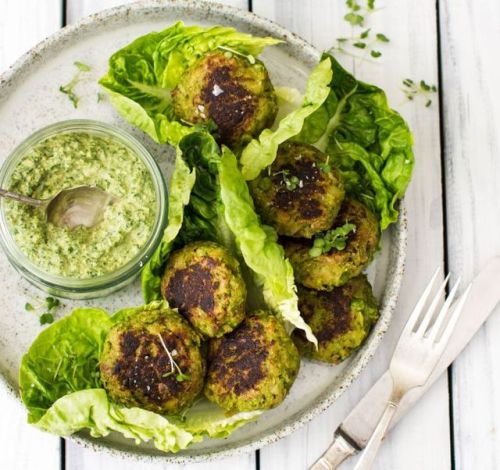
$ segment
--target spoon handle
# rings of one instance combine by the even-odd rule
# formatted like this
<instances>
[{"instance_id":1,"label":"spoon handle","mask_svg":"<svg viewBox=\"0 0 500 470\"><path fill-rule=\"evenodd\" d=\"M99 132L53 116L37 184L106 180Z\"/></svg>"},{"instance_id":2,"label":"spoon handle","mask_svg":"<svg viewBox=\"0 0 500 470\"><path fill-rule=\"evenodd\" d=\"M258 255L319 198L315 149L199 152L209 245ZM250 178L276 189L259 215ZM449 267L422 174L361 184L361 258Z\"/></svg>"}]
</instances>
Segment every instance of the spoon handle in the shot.
<instances>
[{"instance_id":1,"label":"spoon handle","mask_svg":"<svg viewBox=\"0 0 500 470\"><path fill-rule=\"evenodd\" d=\"M44 206L46 203L45 201L33 198L23 195L5 190L0 188L0 197L4 197L10 199L33 206L38 207Z\"/></svg>"}]
</instances>

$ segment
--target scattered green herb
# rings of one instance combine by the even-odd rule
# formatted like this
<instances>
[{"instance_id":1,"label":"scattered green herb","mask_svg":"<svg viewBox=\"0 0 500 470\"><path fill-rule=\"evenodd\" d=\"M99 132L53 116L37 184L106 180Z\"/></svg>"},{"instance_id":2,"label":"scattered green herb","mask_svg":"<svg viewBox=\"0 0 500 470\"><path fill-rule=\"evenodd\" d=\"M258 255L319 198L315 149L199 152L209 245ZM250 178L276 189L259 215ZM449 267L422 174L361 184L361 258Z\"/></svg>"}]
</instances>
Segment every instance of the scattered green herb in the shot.
<instances>
[{"instance_id":1,"label":"scattered green herb","mask_svg":"<svg viewBox=\"0 0 500 470\"><path fill-rule=\"evenodd\" d=\"M431 96L438 91L437 85L431 85L422 80L417 83L411 79L407 78L402 81L403 86L402 90L406 97L410 101L414 101L417 97L424 101L426 107L431 107L432 101Z\"/></svg>"},{"instance_id":2,"label":"scattered green herb","mask_svg":"<svg viewBox=\"0 0 500 470\"><path fill-rule=\"evenodd\" d=\"M178 354L176 350L170 351L166 345L161 334L157 333L161 344L168 356L170 363L171 370L162 375L164 377L168 377L175 374L175 377L178 382L182 382L191 379L189 375L183 373L174 358Z\"/></svg>"},{"instance_id":3,"label":"scattered green herb","mask_svg":"<svg viewBox=\"0 0 500 470\"><path fill-rule=\"evenodd\" d=\"M333 249L340 251L344 250L346 246L348 237L351 232L355 233L356 229L356 225L349 223L345 223L344 225L328 231L319 236L315 237L312 248L309 251L309 257L316 257L329 252Z\"/></svg>"},{"instance_id":4,"label":"scattered green herb","mask_svg":"<svg viewBox=\"0 0 500 470\"><path fill-rule=\"evenodd\" d=\"M363 3L357 0L346 0L346 4L348 11L344 18L354 29L355 34L350 37L340 37L336 39L337 44L329 50L336 52L356 57L360 57L354 51L357 49L365 50L367 54L369 53L371 57L376 59L382 56L382 52L376 47L391 40L383 33L372 34L371 28L360 30L358 29L364 27L367 19L375 11L375 0L369 0Z\"/></svg>"},{"instance_id":5,"label":"scattered green herb","mask_svg":"<svg viewBox=\"0 0 500 470\"><path fill-rule=\"evenodd\" d=\"M317 167L322 171L326 173L330 172L331 170L331 166L329 162L331 156L327 155L327 158L325 162L321 162L317 163Z\"/></svg>"},{"instance_id":6,"label":"scattered green herb","mask_svg":"<svg viewBox=\"0 0 500 470\"><path fill-rule=\"evenodd\" d=\"M39 315L39 320L41 325L49 324L54 321L54 314L61 305L60 300L54 297L47 297L42 301L38 299L34 299L33 303L27 302L24 307L26 311L39 313L44 312Z\"/></svg>"},{"instance_id":7,"label":"scattered green herb","mask_svg":"<svg viewBox=\"0 0 500 470\"><path fill-rule=\"evenodd\" d=\"M54 322L54 317L52 313L47 312L45 313L44 313L39 317L40 325L50 324Z\"/></svg>"},{"instance_id":8,"label":"scattered green herb","mask_svg":"<svg viewBox=\"0 0 500 470\"><path fill-rule=\"evenodd\" d=\"M283 177L283 183L284 181L286 187L289 191L293 191L294 190L299 186L300 186L300 179L296 176L290 176L290 170L286 169L285 169L274 173L273 176L280 175L280 173Z\"/></svg>"},{"instance_id":9,"label":"scattered green herb","mask_svg":"<svg viewBox=\"0 0 500 470\"><path fill-rule=\"evenodd\" d=\"M83 79L82 73L86 73L90 72L91 68L87 65L77 61L73 63L77 69L77 70L71 81L65 85L61 85L59 88L59 91L67 95L69 99L73 104L74 108L78 108L79 98L74 91L75 86Z\"/></svg>"}]
</instances>

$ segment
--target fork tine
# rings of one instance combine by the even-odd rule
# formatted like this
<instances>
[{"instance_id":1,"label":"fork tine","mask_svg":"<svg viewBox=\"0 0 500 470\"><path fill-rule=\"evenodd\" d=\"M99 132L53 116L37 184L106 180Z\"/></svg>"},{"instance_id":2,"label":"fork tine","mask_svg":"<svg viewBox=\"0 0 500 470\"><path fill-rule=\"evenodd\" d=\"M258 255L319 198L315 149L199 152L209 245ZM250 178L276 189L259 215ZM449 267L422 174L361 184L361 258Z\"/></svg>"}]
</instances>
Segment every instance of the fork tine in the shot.
<instances>
[{"instance_id":1,"label":"fork tine","mask_svg":"<svg viewBox=\"0 0 500 470\"><path fill-rule=\"evenodd\" d=\"M455 325L460 317L461 312L468 297L470 290L472 286L472 283L470 283L466 290L458 300L455 308L452 312L449 320L440 338L439 337L439 342L446 344L451 336L454 330Z\"/></svg>"},{"instance_id":2,"label":"fork tine","mask_svg":"<svg viewBox=\"0 0 500 470\"><path fill-rule=\"evenodd\" d=\"M450 277L450 272L446 277L436 293L431 304L428 308L416 332L420 336L424 336L425 332L426 332L430 322L432 319L437 308L438 304L441 300L442 295L449 281Z\"/></svg>"},{"instance_id":3,"label":"fork tine","mask_svg":"<svg viewBox=\"0 0 500 470\"><path fill-rule=\"evenodd\" d=\"M460 282L460 277L453 287L448 296L433 324L431 328L427 337L432 342L436 341L437 336L442 326L451 305L458 289Z\"/></svg>"},{"instance_id":4,"label":"fork tine","mask_svg":"<svg viewBox=\"0 0 500 470\"><path fill-rule=\"evenodd\" d=\"M440 268L437 268L431 279L417 303L414 308L402 332L401 336L403 336L411 333L415 325L418 320L425 305L436 280L437 277L441 270Z\"/></svg>"}]
</instances>

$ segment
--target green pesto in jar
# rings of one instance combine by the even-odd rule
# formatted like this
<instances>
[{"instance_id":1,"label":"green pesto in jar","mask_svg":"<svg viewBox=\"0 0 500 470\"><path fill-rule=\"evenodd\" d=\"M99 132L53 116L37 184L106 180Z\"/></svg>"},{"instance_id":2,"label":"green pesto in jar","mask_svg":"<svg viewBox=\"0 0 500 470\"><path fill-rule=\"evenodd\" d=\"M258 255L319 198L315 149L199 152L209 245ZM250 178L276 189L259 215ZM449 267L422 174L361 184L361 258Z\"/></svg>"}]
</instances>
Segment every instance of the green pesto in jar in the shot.
<instances>
[{"instance_id":1,"label":"green pesto in jar","mask_svg":"<svg viewBox=\"0 0 500 470\"><path fill-rule=\"evenodd\" d=\"M9 200L5 201L5 212L10 231L17 246L32 262L45 272L66 277L82 279L100 276L117 270L136 256L149 239L155 222L156 198L153 182L148 169L136 153L114 138L74 131L51 136L29 150L14 170L9 183L9 190L40 199L49 198L62 189L85 185L95 185L115 196L118 200L107 207L102 221L93 228L78 227L72 230L58 227L46 221L43 210Z\"/></svg>"}]
</instances>

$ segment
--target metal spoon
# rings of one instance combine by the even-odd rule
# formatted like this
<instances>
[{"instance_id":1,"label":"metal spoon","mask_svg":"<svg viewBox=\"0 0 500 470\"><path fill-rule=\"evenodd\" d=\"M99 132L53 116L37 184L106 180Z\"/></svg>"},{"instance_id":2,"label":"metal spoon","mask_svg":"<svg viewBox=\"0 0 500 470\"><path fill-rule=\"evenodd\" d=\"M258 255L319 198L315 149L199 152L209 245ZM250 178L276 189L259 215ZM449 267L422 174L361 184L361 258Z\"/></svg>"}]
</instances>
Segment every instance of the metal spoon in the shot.
<instances>
[{"instance_id":1,"label":"metal spoon","mask_svg":"<svg viewBox=\"0 0 500 470\"><path fill-rule=\"evenodd\" d=\"M84 226L88 228L92 228L101 221L106 206L113 202L115 198L103 190L94 186L80 186L62 190L52 197L47 199L42 200L33 198L2 189L0 189L0 196L8 198L25 204L44 209L47 221L61 227L72 229L78 226Z\"/></svg>"}]
</instances>

